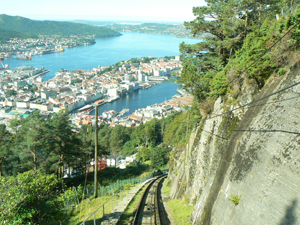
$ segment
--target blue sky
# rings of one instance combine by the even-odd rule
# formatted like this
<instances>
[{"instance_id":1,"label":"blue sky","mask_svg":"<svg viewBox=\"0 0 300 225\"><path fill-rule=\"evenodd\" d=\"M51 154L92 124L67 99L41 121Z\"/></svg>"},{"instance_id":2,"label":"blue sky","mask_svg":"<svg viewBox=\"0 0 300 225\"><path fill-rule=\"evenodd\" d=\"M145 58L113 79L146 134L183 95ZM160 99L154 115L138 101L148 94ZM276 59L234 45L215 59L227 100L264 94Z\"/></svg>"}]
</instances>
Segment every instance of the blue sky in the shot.
<instances>
[{"instance_id":1,"label":"blue sky","mask_svg":"<svg viewBox=\"0 0 300 225\"><path fill-rule=\"evenodd\" d=\"M204 0L150 0L146 1L140 0L78 0L51 0L47 1L41 0L2 0L0 8L0 14L15 15L26 17L31 19L46 20L73 20L77 19L94 20L133 20L156 21L189 21L194 19L192 11L193 6L198 6L205 5Z\"/></svg>"}]
</instances>

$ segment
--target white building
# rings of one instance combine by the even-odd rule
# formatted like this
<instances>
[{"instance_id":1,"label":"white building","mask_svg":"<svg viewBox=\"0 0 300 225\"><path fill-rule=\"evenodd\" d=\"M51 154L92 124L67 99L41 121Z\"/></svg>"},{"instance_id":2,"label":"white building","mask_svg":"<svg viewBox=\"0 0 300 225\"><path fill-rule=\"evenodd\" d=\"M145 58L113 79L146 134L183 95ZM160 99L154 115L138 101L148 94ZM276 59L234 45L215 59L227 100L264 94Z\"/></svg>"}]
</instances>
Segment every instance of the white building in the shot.
<instances>
[{"instance_id":1,"label":"white building","mask_svg":"<svg viewBox=\"0 0 300 225\"><path fill-rule=\"evenodd\" d=\"M42 81L43 83L43 78L44 77L40 76L36 78L36 81L41 83Z\"/></svg>"},{"instance_id":2,"label":"white building","mask_svg":"<svg viewBox=\"0 0 300 225\"><path fill-rule=\"evenodd\" d=\"M158 69L155 69L154 72L154 74L152 75L157 76L161 76L162 75L162 71Z\"/></svg>"},{"instance_id":3,"label":"white building","mask_svg":"<svg viewBox=\"0 0 300 225\"><path fill-rule=\"evenodd\" d=\"M117 97L118 95L118 89L116 88L112 88L107 90L107 95L111 97Z\"/></svg>"},{"instance_id":4,"label":"white building","mask_svg":"<svg viewBox=\"0 0 300 225\"><path fill-rule=\"evenodd\" d=\"M106 110L102 113L102 117L105 118L110 119L116 116L117 115L115 110Z\"/></svg>"},{"instance_id":5,"label":"white building","mask_svg":"<svg viewBox=\"0 0 300 225\"><path fill-rule=\"evenodd\" d=\"M30 103L27 101L17 101L16 103L16 107L19 108L29 108Z\"/></svg>"},{"instance_id":6,"label":"white building","mask_svg":"<svg viewBox=\"0 0 300 225\"><path fill-rule=\"evenodd\" d=\"M141 71L140 69L138 72L138 81L141 82L145 79L143 79L144 76Z\"/></svg>"}]
</instances>

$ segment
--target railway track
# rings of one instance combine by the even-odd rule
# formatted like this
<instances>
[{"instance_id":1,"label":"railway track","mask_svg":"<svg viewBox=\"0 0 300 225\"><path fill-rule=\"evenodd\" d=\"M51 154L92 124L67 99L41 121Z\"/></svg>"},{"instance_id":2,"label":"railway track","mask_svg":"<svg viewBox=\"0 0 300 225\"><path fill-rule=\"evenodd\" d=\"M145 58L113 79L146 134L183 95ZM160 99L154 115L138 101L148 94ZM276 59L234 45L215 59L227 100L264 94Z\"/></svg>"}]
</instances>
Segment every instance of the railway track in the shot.
<instances>
[{"instance_id":1,"label":"railway track","mask_svg":"<svg viewBox=\"0 0 300 225\"><path fill-rule=\"evenodd\" d=\"M169 224L161 199L160 195L161 187L163 181L166 176L162 176L157 178L150 182L148 186L145 190L140 199L139 202L138 206L136 208L134 215L131 219L129 224L134 225L165 225Z\"/></svg>"}]
</instances>

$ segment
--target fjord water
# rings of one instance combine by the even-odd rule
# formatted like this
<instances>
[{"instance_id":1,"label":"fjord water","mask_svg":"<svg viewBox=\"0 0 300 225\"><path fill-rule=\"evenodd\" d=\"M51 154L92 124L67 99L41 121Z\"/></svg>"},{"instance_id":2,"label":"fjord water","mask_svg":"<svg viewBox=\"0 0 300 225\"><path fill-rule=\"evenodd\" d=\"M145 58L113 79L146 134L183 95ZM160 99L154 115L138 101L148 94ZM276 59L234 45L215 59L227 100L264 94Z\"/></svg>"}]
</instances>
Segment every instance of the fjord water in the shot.
<instances>
[{"instance_id":1,"label":"fjord water","mask_svg":"<svg viewBox=\"0 0 300 225\"><path fill-rule=\"evenodd\" d=\"M10 69L21 66L33 66L38 68L43 67L51 71L43 76L43 79L46 80L50 79L62 68L69 70L76 70L80 69L91 70L99 65L104 66L111 65L123 60L128 60L132 58L149 56L156 57L172 56L179 55L179 44L183 42L191 44L199 42L197 39L177 38L171 35L153 34L130 32L122 32L122 36L115 37L101 38L96 38L96 44L87 46L82 46L68 49L67 47L64 52L32 56L32 60L18 60L10 58L4 60L3 64L9 64ZM129 108L131 113L136 109L141 108L172 98L176 93L178 85L170 82L164 82L164 83L154 86L146 90L140 90L130 94L116 101L99 107L99 113L101 113L105 110L112 109L119 111L125 108Z\"/></svg>"}]
</instances>

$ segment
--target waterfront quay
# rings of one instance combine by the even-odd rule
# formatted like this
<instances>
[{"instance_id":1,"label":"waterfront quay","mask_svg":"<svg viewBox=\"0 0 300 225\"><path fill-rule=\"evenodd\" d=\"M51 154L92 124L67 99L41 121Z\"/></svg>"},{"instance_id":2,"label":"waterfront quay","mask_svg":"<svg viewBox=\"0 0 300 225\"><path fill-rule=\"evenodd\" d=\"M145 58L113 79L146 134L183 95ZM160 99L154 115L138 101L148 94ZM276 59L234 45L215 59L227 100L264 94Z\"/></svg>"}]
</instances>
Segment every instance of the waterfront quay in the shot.
<instances>
[{"instance_id":1,"label":"waterfront quay","mask_svg":"<svg viewBox=\"0 0 300 225\"><path fill-rule=\"evenodd\" d=\"M171 99L167 100L163 102L147 106L146 108L141 108L136 110L131 114L127 116L121 117L130 110L128 109L124 109L119 113L114 110L105 110L102 114L98 115L98 124L106 124L111 127L115 127L117 125L121 125L127 127L135 127L141 125L139 124L144 124L154 118L161 119L173 113L178 112L186 112L185 106L190 107L192 106L193 97L186 95L182 96L181 94L175 96ZM84 125L95 125L95 115L92 115L85 113L78 112L71 114L71 120L74 125L79 128Z\"/></svg>"},{"instance_id":2,"label":"waterfront quay","mask_svg":"<svg viewBox=\"0 0 300 225\"><path fill-rule=\"evenodd\" d=\"M56 73L56 76L49 80L44 81L41 74L48 72L45 68L23 67L14 68L12 69L8 68L1 70L0 83L0 118L5 119L11 119L18 115L23 117L29 115L32 111L37 110L41 111L43 115L48 116L61 110L65 110L70 114L75 125L79 127L86 124L91 124L93 116L90 114L95 104L100 105L117 100L121 97L138 90L142 88L149 88L167 79L171 72L181 71L181 64L177 56L175 59L151 58L148 63L132 63L128 60L121 63L115 68L99 66L90 70L78 70L70 71L62 69ZM104 121L119 124L119 122L111 118L116 118L120 120L120 114L125 114L125 111L119 112L112 110L107 110L99 117ZM135 124L146 121L147 115L142 119L138 116ZM125 126L133 126L134 122L129 124ZM158 114L152 112L152 117Z\"/></svg>"},{"instance_id":3,"label":"waterfront quay","mask_svg":"<svg viewBox=\"0 0 300 225\"><path fill-rule=\"evenodd\" d=\"M7 43L0 44L0 58L2 59L11 57L16 59L27 60L31 60L31 56L36 55L41 55L64 51L65 48L70 48L84 45L88 45L93 43L86 38L95 38L93 37L80 37L73 35L70 37L63 37L59 35L39 35L39 38L30 38L24 39L14 38L6 42Z\"/></svg>"}]
</instances>

